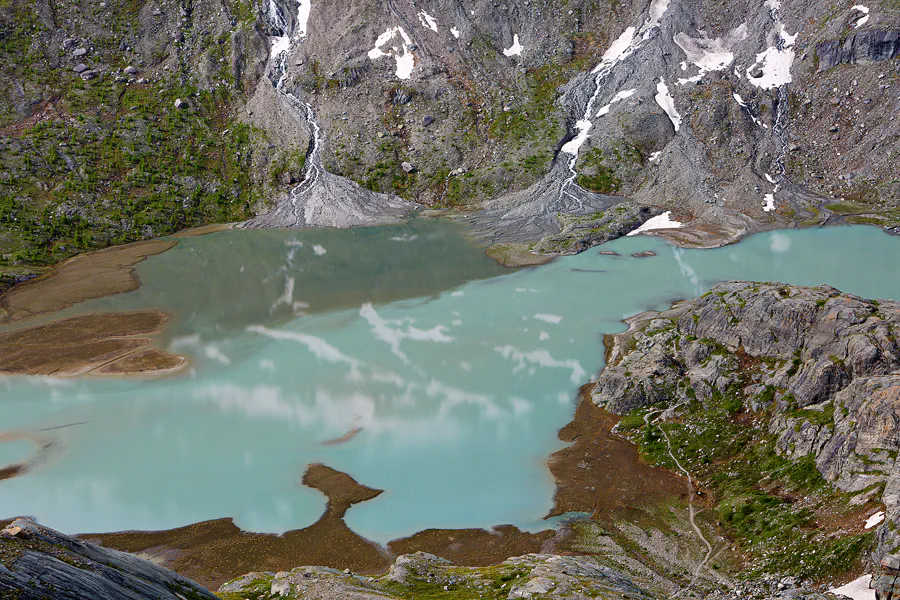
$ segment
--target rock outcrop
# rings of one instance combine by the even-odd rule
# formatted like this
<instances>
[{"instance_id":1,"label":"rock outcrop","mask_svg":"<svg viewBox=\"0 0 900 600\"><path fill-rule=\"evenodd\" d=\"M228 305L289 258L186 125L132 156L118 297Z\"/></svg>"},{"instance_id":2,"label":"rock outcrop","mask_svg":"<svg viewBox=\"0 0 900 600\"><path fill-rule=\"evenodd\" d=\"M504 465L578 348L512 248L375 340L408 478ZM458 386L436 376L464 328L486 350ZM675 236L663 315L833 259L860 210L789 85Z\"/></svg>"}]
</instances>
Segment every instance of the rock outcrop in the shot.
<instances>
[{"instance_id":1,"label":"rock outcrop","mask_svg":"<svg viewBox=\"0 0 900 600\"><path fill-rule=\"evenodd\" d=\"M816 48L816 53L819 63L819 71L823 71L833 68L840 64L861 64L885 61L892 59L900 55L900 31L881 31L873 30L854 34L842 40L833 40L821 43Z\"/></svg>"},{"instance_id":2,"label":"rock outcrop","mask_svg":"<svg viewBox=\"0 0 900 600\"><path fill-rule=\"evenodd\" d=\"M322 600L379 600L414 597L437 597L460 598L466 591L477 597L494 599L565 598L584 600L588 598L646 600L651 598L622 574L600 565L590 558L535 554L510 559L495 567L475 568L462 568L435 556L422 552L398 557L388 574L380 578L363 577L326 568L300 567L289 572L269 573L251 573L221 587L219 591L227 600L246 597L251 594L268 593L275 597L296 598L314 598Z\"/></svg>"},{"instance_id":3,"label":"rock outcrop","mask_svg":"<svg viewBox=\"0 0 900 600\"><path fill-rule=\"evenodd\" d=\"M47 598L59 600L144 600L151 598L162 600L216 600L216 596L197 584L169 570L132 555L83 542L48 528L42 527L27 519L16 519L0 533L0 597L22 600L43 600Z\"/></svg>"},{"instance_id":4,"label":"rock outcrop","mask_svg":"<svg viewBox=\"0 0 900 600\"><path fill-rule=\"evenodd\" d=\"M751 413L765 415L780 455L796 460L811 456L819 472L837 488L851 495L851 505L877 501L885 506L886 519L877 532L876 559L900 546L895 524L900 523L900 470L897 461L900 439L900 302L865 300L827 286L807 288L768 283L733 282L718 285L703 297L678 303L663 313L644 313L628 320L630 330L611 339L607 364L593 391L594 400L620 415L655 404L669 408L695 400L703 404L729 393Z\"/></svg>"}]
</instances>

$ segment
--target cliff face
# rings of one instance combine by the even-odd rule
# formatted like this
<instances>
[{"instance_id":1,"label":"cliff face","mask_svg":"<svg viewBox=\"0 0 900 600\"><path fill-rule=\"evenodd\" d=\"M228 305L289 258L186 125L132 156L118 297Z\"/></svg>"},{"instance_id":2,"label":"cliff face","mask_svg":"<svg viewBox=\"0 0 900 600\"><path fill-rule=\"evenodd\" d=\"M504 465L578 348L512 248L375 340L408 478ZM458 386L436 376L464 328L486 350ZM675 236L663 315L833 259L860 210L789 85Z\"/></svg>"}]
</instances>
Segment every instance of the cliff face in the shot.
<instances>
[{"instance_id":1,"label":"cliff face","mask_svg":"<svg viewBox=\"0 0 900 600\"><path fill-rule=\"evenodd\" d=\"M757 442L770 441L778 454L796 463L809 459L824 479L846 494L842 503L847 507L882 506L887 519L877 528L877 545L872 547L876 559L900 546L895 524L900 520L897 455L900 450L900 348L896 336L900 329L900 304L894 301L865 300L828 287L811 288L738 282L719 285L702 298L678 303L666 313L645 313L630 320L631 330L614 337L608 364L597 383L593 399L621 415L653 405L668 407L670 419L689 411L710 412L718 403L726 406L732 419L759 423L763 430ZM841 524L844 536L861 530L860 524Z\"/></svg>"},{"instance_id":2,"label":"cliff face","mask_svg":"<svg viewBox=\"0 0 900 600\"><path fill-rule=\"evenodd\" d=\"M257 226L356 225L398 218L413 206L484 208L474 222L487 240L534 242L561 229L557 215L592 215L630 197L639 205L659 205L690 226L675 234L686 244L717 244L758 228L819 223L833 216L898 227L898 44L900 9L890 0L845 9L819 0L716 2L626 0L601 7L586 0L544 3L468 1L455 3L366 0L332 3L285 0L109 0L105 3L13 0L0 6L0 199L0 249L8 266L46 263L91 247L152 236L194 224L259 217ZM543 249L570 252L586 244L559 247L552 239Z\"/></svg>"},{"instance_id":3,"label":"cliff face","mask_svg":"<svg viewBox=\"0 0 900 600\"><path fill-rule=\"evenodd\" d=\"M215 596L205 589L173 572L129 554L85 543L25 519L17 519L0 533L0 597L22 600L41 600L47 598L62 600L140 600L148 598L163 600L215 600Z\"/></svg>"}]
</instances>

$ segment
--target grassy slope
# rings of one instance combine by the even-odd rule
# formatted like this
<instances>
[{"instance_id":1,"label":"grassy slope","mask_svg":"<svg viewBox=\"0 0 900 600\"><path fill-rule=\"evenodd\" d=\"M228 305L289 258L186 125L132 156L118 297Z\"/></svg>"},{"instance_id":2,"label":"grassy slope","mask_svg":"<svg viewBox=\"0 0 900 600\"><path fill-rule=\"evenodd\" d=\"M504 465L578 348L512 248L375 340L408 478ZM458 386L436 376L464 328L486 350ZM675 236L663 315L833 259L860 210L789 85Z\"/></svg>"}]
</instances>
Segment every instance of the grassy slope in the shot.
<instances>
[{"instance_id":1,"label":"grassy slope","mask_svg":"<svg viewBox=\"0 0 900 600\"><path fill-rule=\"evenodd\" d=\"M202 53L217 60L221 71L211 76L220 83L202 90L195 87L190 71L154 76L145 84L114 80L131 56L114 42L135 34L140 1L124 0L112 11L117 18L91 40L93 48L88 62L108 70L101 78L85 81L72 71L63 50L53 50L48 40L53 35L30 3L5 0L0 7L0 78L6 81L0 92L0 281L37 270L79 252L170 233L185 227L245 219L258 196L250 179L252 151L261 134L235 121L232 115L243 100L229 69L230 42L226 34L203 41ZM17 85L21 85L29 98L43 99L31 107L32 117L24 119L12 109ZM176 98L189 99L189 107L179 110L174 107ZM143 57L144 62L159 64L166 56Z\"/></svg>"}]
</instances>

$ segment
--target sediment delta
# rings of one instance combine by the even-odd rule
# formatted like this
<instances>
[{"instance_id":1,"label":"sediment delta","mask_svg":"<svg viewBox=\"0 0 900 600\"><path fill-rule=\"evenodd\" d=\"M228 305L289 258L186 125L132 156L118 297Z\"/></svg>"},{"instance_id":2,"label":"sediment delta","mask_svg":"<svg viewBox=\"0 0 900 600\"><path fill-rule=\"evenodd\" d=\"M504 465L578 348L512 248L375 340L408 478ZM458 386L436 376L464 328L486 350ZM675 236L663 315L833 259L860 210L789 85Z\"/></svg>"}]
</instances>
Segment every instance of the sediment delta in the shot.
<instances>
[{"instance_id":1,"label":"sediment delta","mask_svg":"<svg viewBox=\"0 0 900 600\"><path fill-rule=\"evenodd\" d=\"M172 372L186 366L185 357L152 348L149 336L159 333L170 317L156 310L124 313L106 313L77 316L29 328L0 333L0 374L65 376L150 374Z\"/></svg>"}]
</instances>

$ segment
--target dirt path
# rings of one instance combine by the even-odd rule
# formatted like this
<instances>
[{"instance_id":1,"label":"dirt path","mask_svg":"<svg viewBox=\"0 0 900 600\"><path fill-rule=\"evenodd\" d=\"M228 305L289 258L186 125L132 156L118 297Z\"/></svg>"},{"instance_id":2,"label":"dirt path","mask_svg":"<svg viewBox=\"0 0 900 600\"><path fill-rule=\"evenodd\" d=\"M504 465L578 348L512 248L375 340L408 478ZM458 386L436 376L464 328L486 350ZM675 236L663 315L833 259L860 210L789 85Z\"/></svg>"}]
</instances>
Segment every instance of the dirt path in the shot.
<instances>
[{"instance_id":1,"label":"dirt path","mask_svg":"<svg viewBox=\"0 0 900 600\"><path fill-rule=\"evenodd\" d=\"M700 576L701 571L709 561L714 551L712 545L704 535L696 523L695 517L698 512L695 506L693 479L689 471L685 469L675 456L672 450L670 438L663 428L659 426L659 429L666 441L667 451L670 456L677 467L686 477L688 481L688 496L689 520L691 527L699 539L706 546L707 551L704 557L697 566L690 582L687 586L682 588L672 596L673 599L678 597L685 592L693 588ZM663 410L658 410L649 412L645 415L644 420L645 426L650 424L649 419ZM673 410L680 406L680 404L673 407Z\"/></svg>"}]
</instances>

